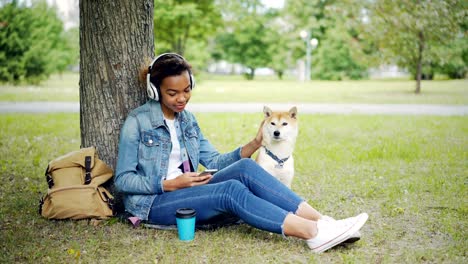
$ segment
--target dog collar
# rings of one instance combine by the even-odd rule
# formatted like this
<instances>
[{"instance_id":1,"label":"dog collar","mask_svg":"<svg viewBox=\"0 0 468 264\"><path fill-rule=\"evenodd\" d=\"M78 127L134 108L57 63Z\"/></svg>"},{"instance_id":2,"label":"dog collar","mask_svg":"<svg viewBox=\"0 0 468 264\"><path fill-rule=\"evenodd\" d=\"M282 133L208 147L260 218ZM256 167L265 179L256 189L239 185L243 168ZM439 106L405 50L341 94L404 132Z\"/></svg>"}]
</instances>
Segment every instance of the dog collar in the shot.
<instances>
[{"instance_id":1,"label":"dog collar","mask_svg":"<svg viewBox=\"0 0 468 264\"><path fill-rule=\"evenodd\" d=\"M275 168L282 169L284 165L284 164L290 157L291 156L285 157L287 158L281 159L279 158L264 146L263 146L268 156L269 156L279 164L275 165Z\"/></svg>"}]
</instances>

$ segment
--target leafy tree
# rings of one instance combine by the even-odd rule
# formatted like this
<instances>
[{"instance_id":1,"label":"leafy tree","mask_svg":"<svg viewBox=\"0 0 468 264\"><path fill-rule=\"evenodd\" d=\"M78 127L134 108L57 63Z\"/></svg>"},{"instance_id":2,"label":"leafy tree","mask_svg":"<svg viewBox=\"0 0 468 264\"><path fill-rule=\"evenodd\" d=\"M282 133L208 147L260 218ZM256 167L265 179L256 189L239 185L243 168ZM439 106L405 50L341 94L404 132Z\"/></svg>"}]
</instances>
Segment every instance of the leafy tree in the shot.
<instances>
[{"instance_id":1,"label":"leafy tree","mask_svg":"<svg viewBox=\"0 0 468 264\"><path fill-rule=\"evenodd\" d=\"M454 40L459 32L460 21L465 20L466 6L466 1L452 0L441 1L421 0L417 1L395 0L376 0L370 2L369 9L369 15L368 32L372 38L376 40L383 59L390 62L394 62L401 67L409 68L410 72L415 73L416 79L416 86L415 93L420 93L423 67L437 61L441 58L441 50L434 47L446 46Z\"/></svg>"},{"instance_id":2,"label":"leafy tree","mask_svg":"<svg viewBox=\"0 0 468 264\"><path fill-rule=\"evenodd\" d=\"M156 46L155 45L156 54L167 52L176 52L182 55L187 54L187 59L198 67L201 67L205 63L209 53L206 49L210 36L214 35L217 29L222 23L220 12L213 0L155 0L154 9L154 31Z\"/></svg>"},{"instance_id":3,"label":"leafy tree","mask_svg":"<svg viewBox=\"0 0 468 264\"><path fill-rule=\"evenodd\" d=\"M285 20L289 22L295 35L289 35L289 50L292 50L294 58L300 58L304 57L306 47L303 40L299 38L299 31L304 30L309 32L313 38L319 39L319 45L314 52L312 63L313 63L312 72L314 78L339 80L346 79L360 79L367 76L367 65L369 61L363 59L362 55L368 52L369 44L367 40L360 37L358 31L359 24L355 24L353 20L358 19L361 9L363 0L343 0L339 1L331 0L291 0L287 2L284 12Z\"/></svg>"},{"instance_id":4,"label":"leafy tree","mask_svg":"<svg viewBox=\"0 0 468 264\"><path fill-rule=\"evenodd\" d=\"M55 52L51 54L51 58L55 61L55 68L54 72L62 73L67 70L69 66L74 65L79 65L79 30L76 26L75 28L71 28L66 31L63 31L60 37L62 41Z\"/></svg>"},{"instance_id":5,"label":"leafy tree","mask_svg":"<svg viewBox=\"0 0 468 264\"><path fill-rule=\"evenodd\" d=\"M250 69L244 76L249 80L254 79L256 68L267 66L270 60L270 54L268 51L268 42L267 38L268 34L268 29L257 19L250 18L244 20L238 24L232 33L228 33L222 34L218 37L217 42L224 51L224 58L231 63L239 63Z\"/></svg>"},{"instance_id":6,"label":"leafy tree","mask_svg":"<svg viewBox=\"0 0 468 264\"><path fill-rule=\"evenodd\" d=\"M27 51L27 43L23 40L28 37L28 31L22 23L28 20L30 13L28 9L19 7L14 1L14 3L6 4L0 9L0 81L14 82L14 81L18 82L21 77L25 75L24 63L22 61L23 54Z\"/></svg>"},{"instance_id":7,"label":"leafy tree","mask_svg":"<svg viewBox=\"0 0 468 264\"><path fill-rule=\"evenodd\" d=\"M314 76L318 77L319 79L332 80L359 79L367 77L367 66L365 65L359 64L358 60L353 57L355 50L353 53L353 47L349 44L352 42L352 38L346 30L340 29L340 27L336 27L328 29L324 39L321 44L321 46L317 53L313 62L312 72Z\"/></svg>"},{"instance_id":8,"label":"leafy tree","mask_svg":"<svg viewBox=\"0 0 468 264\"><path fill-rule=\"evenodd\" d=\"M321 37L325 32L327 28L331 26L332 17L328 16L326 13L327 7L334 5L335 0L287 0L285 6L285 10L284 15L287 21L294 27L294 31L298 32L301 30L308 30L312 31L314 37Z\"/></svg>"},{"instance_id":9,"label":"leafy tree","mask_svg":"<svg viewBox=\"0 0 468 264\"><path fill-rule=\"evenodd\" d=\"M289 31L287 27L287 24L281 16L280 12L271 11L266 14L267 18L268 33L266 36L266 40L268 44L268 51L270 58L269 62L266 66L274 70L280 80L281 80L286 69L290 68L291 62L292 53L290 48L290 44Z\"/></svg>"},{"instance_id":10,"label":"leafy tree","mask_svg":"<svg viewBox=\"0 0 468 264\"><path fill-rule=\"evenodd\" d=\"M456 79L460 79L465 78L468 71L468 41L467 43L466 38L463 34L462 36L453 41L450 45L438 48L443 49L437 53L442 54L443 60L439 60L438 64L435 67L435 72L446 74L449 78Z\"/></svg>"},{"instance_id":11,"label":"leafy tree","mask_svg":"<svg viewBox=\"0 0 468 264\"><path fill-rule=\"evenodd\" d=\"M291 53L288 47L288 43L286 38L282 37L278 31L273 31L272 29L271 34L267 35L269 44L267 50L269 54L270 60L267 61L267 65L264 65L274 70L280 80L283 79L284 72L290 67L291 61L290 63Z\"/></svg>"},{"instance_id":12,"label":"leafy tree","mask_svg":"<svg viewBox=\"0 0 468 264\"><path fill-rule=\"evenodd\" d=\"M360 33L363 16L362 12L364 0L343 0L336 2L332 1L323 8L324 15L327 19L325 24L323 38L318 48L315 57L313 71L314 76L320 79L334 80L355 79L367 78L368 74L368 67L371 65L378 65L377 60L371 60L370 54L376 53L376 49L372 40L366 38Z\"/></svg>"},{"instance_id":13,"label":"leafy tree","mask_svg":"<svg viewBox=\"0 0 468 264\"><path fill-rule=\"evenodd\" d=\"M438 58L433 68L433 72L444 74L450 78L455 79L465 78L468 71L468 43L467 38L468 20L463 18L460 25L459 32L453 40L447 45L441 45L430 48L437 50L433 53L438 55Z\"/></svg>"},{"instance_id":14,"label":"leafy tree","mask_svg":"<svg viewBox=\"0 0 468 264\"><path fill-rule=\"evenodd\" d=\"M222 13L225 20L225 32L218 34L215 40L216 45L213 57L225 60L232 63L238 63L248 68L248 72L245 73L246 79L250 80L254 79L256 69L260 67L267 67L272 59L268 50L270 42L269 36L272 32L266 25L267 21L266 10L258 0L244 0L242 1L221 1L217 4L223 5Z\"/></svg>"},{"instance_id":15,"label":"leafy tree","mask_svg":"<svg viewBox=\"0 0 468 264\"><path fill-rule=\"evenodd\" d=\"M48 6L45 1L34 1L30 7L20 5L15 1L3 5L0 10L0 81L18 83L24 80L28 82L37 83L46 78L52 73L63 68L67 57L68 48L62 43L66 43L63 34L63 26L62 21L58 18L56 10Z\"/></svg>"},{"instance_id":16,"label":"leafy tree","mask_svg":"<svg viewBox=\"0 0 468 264\"><path fill-rule=\"evenodd\" d=\"M285 4L283 15L284 20L288 23L290 34L286 35L289 40L289 46L293 53L294 59L302 58L305 56L306 48L304 42L300 37L300 32L304 30L308 31L313 38L317 38L320 43L328 27L333 26L331 21L332 17L325 14L327 7L333 4L336 0L287 0Z\"/></svg>"}]
</instances>

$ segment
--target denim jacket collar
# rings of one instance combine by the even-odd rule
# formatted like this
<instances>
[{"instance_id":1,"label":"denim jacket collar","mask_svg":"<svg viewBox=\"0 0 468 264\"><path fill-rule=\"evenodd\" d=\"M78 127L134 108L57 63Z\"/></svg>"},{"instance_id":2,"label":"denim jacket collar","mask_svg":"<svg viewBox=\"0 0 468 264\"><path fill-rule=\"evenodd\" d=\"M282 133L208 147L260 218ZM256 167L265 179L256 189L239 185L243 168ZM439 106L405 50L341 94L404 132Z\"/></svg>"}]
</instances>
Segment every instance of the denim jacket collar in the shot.
<instances>
[{"instance_id":1,"label":"denim jacket collar","mask_svg":"<svg viewBox=\"0 0 468 264\"><path fill-rule=\"evenodd\" d=\"M151 115L151 123L154 128L165 125L164 118L160 102L150 99L147 103L150 109ZM175 113L175 117L177 118L179 122L185 123L187 122L187 118L185 114L185 109L183 112L179 113Z\"/></svg>"},{"instance_id":2,"label":"denim jacket collar","mask_svg":"<svg viewBox=\"0 0 468 264\"><path fill-rule=\"evenodd\" d=\"M150 99L147 103L148 107L149 106L150 111L151 115L150 113L151 124L153 128L159 127L165 125L164 120L164 118L160 103L154 100Z\"/></svg>"}]
</instances>

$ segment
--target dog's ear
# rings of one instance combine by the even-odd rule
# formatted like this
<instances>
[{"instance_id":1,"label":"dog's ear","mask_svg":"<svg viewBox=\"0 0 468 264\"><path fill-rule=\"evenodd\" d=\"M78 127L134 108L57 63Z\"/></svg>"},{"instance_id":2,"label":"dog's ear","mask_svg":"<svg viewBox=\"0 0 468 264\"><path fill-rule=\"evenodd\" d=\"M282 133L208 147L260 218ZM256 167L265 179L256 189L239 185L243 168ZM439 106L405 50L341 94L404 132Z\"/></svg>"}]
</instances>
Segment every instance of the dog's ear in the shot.
<instances>
[{"instance_id":1,"label":"dog's ear","mask_svg":"<svg viewBox=\"0 0 468 264\"><path fill-rule=\"evenodd\" d=\"M297 107L295 106L293 107L289 110L289 113L290 117L296 119L297 117Z\"/></svg>"},{"instance_id":2,"label":"dog's ear","mask_svg":"<svg viewBox=\"0 0 468 264\"><path fill-rule=\"evenodd\" d=\"M272 115L272 111L269 107L265 106L264 107L263 111L265 115L265 118L267 118L271 116Z\"/></svg>"}]
</instances>

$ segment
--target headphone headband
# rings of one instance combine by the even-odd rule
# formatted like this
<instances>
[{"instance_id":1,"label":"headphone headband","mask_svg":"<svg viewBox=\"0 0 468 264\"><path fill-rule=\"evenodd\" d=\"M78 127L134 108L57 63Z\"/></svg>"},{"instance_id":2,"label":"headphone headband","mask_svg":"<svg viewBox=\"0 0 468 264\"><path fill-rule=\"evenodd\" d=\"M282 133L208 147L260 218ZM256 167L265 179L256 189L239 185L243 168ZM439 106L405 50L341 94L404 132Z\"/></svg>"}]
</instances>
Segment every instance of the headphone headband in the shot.
<instances>
[{"instance_id":1,"label":"headphone headband","mask_svg":"<svg viewBox=\"0 0 468 264\"><path fill-rule=\"evenodd\" d=\"M184 61L186 61L185 58L180 55L176 53L163 53L157 56L157 57L153 59L149 66L149 69L151 69L154 63L159 59L164 56L168 55L172 55L177 57L183 60Z\"/></svg>"},{"instance_id":2,"label":"headphone headband","mask_svg":"<svg viewBox=\"0 0 468 264\"><path fill-rule=\"evenodd\" d=\"M184 57L176 53L162 53L152 60L152 61L148 68L147 78L147 94L149 98L155 100L155 101L159 101L159 87L158 87L151 82L151 70L155 62L159 60L160 58L168 55L172 55L177 57L186 62L187 62ZM192 74L190 69L188 67L188 71L190 79L190 87L192 90L195 86L195 80Z\"/></svg>"}]
</instances>

